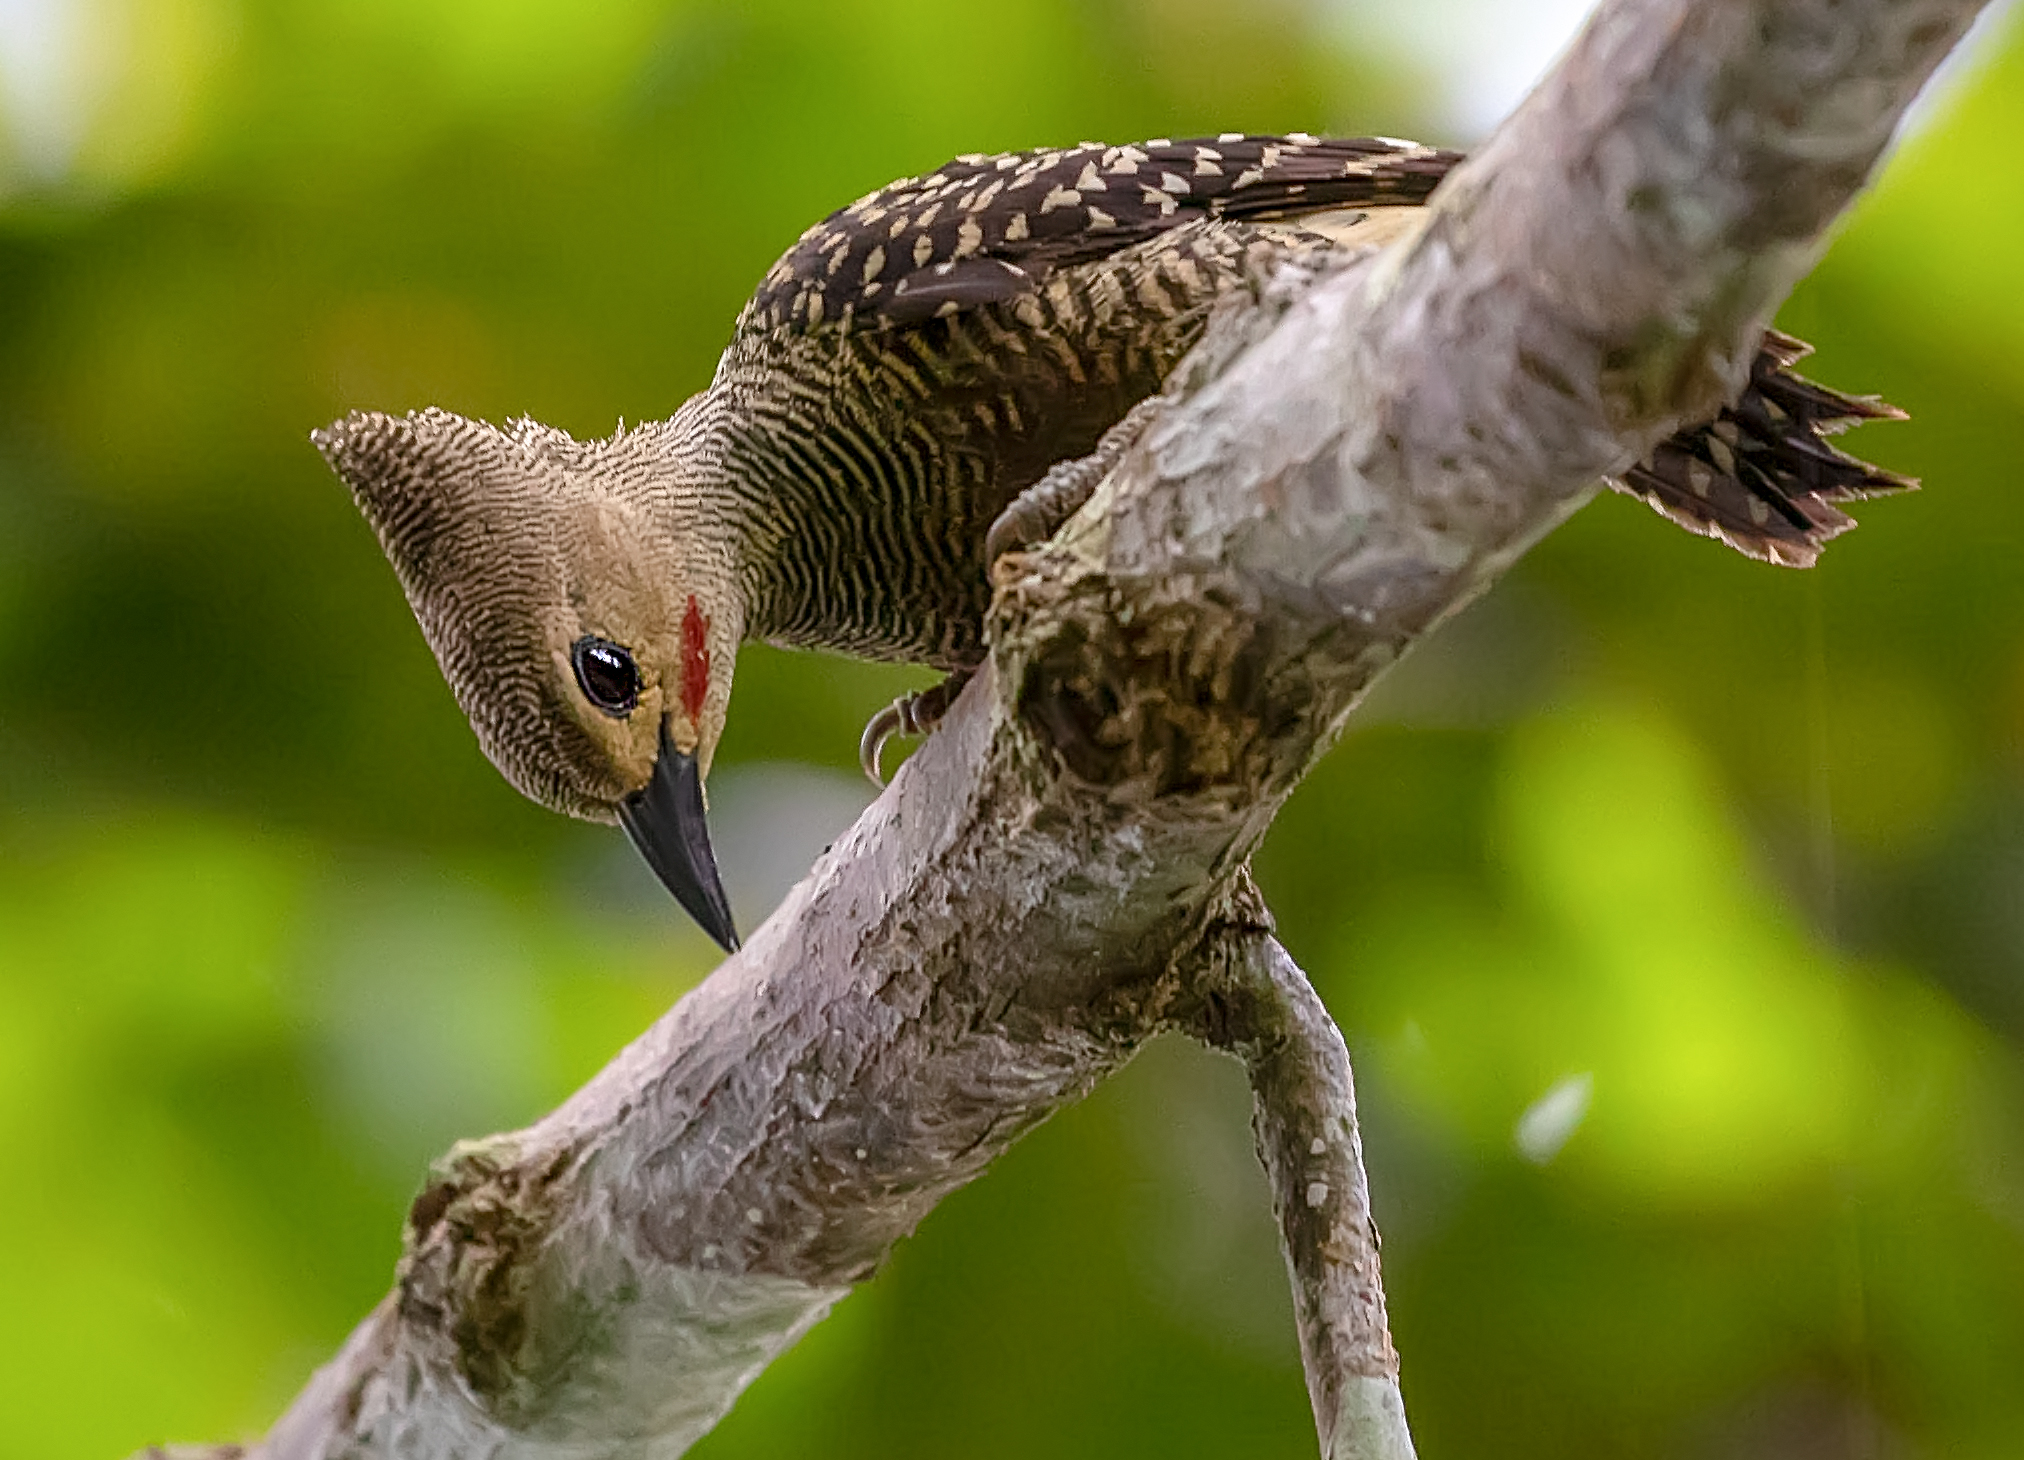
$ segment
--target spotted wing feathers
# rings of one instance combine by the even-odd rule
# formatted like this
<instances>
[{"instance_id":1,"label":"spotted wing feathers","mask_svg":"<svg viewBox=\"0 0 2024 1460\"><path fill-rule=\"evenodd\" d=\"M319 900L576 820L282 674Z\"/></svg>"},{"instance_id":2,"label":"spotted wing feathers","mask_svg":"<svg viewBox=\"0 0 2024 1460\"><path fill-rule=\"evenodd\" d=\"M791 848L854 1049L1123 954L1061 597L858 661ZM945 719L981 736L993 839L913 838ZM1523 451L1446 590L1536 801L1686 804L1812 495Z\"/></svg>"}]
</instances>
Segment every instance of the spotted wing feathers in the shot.
<instances>
[{"instance_id":1,"label":"spotted wing feathers","mask_svg":"<svg viewBox=\"0 0 2024 1460\"><path fill-rule=\"evenodd\" d=\"M1055 271L1104 257L1182 224L1213 217L1267 219L1330 208L1420 204L1461 156L1393 139L1225 134L1219 138L1116 146L1088 143L1070 148L960 157L933 172L884 187L815 225L773 266L748 306L740 329L822 331L859 326L897 327L1029 293Z\"/></svg>"},{"instance_id":2,"label":"spotted wing feathers","mask_svg":"<svg viewBox=\"0 0 2024 1460\"><path fill-rule=\"evenodd\" d=\"M1686 530L1717 539L1752 557L1789 566L1811 566L1824 544L1856 524L1834 504L1916 488L1916 481L1878 468L1837 449L1824 438L1866 420L1903 419L1905 413L1876 399L1849 396L1804 379L1789 368L1811 351L1802 341L1768 330L1742 397L1710 423L1674 434L1649 457L1610 485L1639 497Z\"/></svg>"}]
</instances>

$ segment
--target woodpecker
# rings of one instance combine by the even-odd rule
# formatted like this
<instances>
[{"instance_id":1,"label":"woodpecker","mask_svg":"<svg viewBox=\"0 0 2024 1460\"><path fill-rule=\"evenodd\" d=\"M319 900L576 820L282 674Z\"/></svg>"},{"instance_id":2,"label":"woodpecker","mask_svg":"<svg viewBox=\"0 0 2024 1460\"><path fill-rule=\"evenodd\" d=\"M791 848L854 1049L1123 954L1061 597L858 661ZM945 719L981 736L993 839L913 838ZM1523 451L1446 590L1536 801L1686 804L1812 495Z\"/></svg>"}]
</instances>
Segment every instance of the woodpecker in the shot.
<instances>
[{"instance_id":1,"label":"woodpecker","mask_svg":"<svg viewBox=\"0 0 2024 1460\"><path fill-rule=\"evenodd\" d=\"M740 314L710 384L664 420L587 443L525 418L500 428L432 408L402 416L360 411L312 435L374 529L482 749L518 790L559 812L621 824L671 893L727 951L738 942L706 832L704 782L728 712L737 647L748 639L940 668L952 678L874 718L863 749L872 775L886 733L926 729L982 655L991 558L1049 535L1130 443L1219 299L1292 263L1401 236L1461 155L1388 138L1324 139L1294 132L966 156L875 191L812 226L770 269ZM1824 436L1848 424L1902 413L1804 381L1789 370L1807 347L1768 332L1739 401L1612 481L1684 527L1771 562L1809 565L1825 541L1852 525L1836 502L1914 485L1835 450Z\"/></svg>"}]
</instances>

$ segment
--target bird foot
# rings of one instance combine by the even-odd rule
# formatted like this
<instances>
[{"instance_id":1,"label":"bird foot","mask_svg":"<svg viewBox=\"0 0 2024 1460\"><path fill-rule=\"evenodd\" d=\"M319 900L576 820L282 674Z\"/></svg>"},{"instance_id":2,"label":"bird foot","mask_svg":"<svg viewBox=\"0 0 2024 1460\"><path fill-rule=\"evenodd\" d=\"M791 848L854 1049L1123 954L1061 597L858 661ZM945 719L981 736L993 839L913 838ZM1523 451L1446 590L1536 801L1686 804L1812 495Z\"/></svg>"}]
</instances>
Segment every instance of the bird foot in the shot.
<instances>
[{"instance_id":1,"label":"bird foot","mask_svg":"<svg viewBox=\"0 0 2024 1460\"><path fill-rule=\"evenodd\" d=\"M946 715L956 697L971 678L972 671L965 670L949 674L940 682L926 689L901 696L869 720L861 736L860 763L869 779L882 789L886 784L880 765L885 744L896 735L923 736L931 732Z\"/></svg>"},{"instance_id":2,"label":"bird foot","mask_svg":"<svg viewBox=\"0 0 2024 1460\"><path fill-rule=\"evenodd\" d=\"M1093 495L1095 489L1137 441L1163 402L1157 395L1142 401L1105 432L1090 455L1056 464L1041 479L1027 488L995 519L986 537L986 564L1047 539ZM901 696L869 720L860 739L860 764L868 778L881 788L886 784L881 767L883 748L895 735L920 736L928 734L941 722L973 671L956 671L928 689Z\"/></svg>"},{"instance_id":3,"label":"bird foot","mask_svg":"<svg viewBox=\"0 0 2024 1460\"><path fill-rule=\"evenodd\" d=\"M1008 552L1018 551L1048 539L1093 495L1096 488L1138 440L1165 400L1160 395L1142 400L1105 432L1089 455L1056 464L1037 481L1022 491L995 519L986 535L986 569Z\"/></svg>"}]
</instances>

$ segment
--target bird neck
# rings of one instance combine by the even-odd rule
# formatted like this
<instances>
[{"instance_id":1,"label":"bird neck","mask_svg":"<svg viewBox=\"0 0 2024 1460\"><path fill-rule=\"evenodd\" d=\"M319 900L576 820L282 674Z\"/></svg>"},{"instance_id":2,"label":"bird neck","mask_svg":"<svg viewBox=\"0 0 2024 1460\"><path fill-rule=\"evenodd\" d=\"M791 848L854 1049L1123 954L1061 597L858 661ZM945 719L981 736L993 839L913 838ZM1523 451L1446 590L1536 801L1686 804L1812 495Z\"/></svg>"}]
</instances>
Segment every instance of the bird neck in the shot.
<instances>
[{"instance_id":1,"label":"bird neck","mask_svg":"<svg viewBox=\"0 0 2024 1460\"><path fill-rule=\"evenodd\" d=\"M680 582L703 594L712 619L735 625L741 639L753 617L756 555L750 505L737 487L735 421L709 390L691 398L673 417L625 432L612 442L608 467L625 488L625 495L643 511L656 538L668 547Z\"/></svg>"},{"instance_id":2,"label":"bird neck","mask_svg":"<svg viewBox=\"0 0 2024 1460\"><path fill-rule=\"evenodd\" d=\"M658 519L709 558L713 570L726 572L744 637L777 640L795 618L800 597L802 551L816 535L815 509L807 501L807 455L793 446L797 424L777 421L771 412L753 407L753 383L740 374L722 370L709 388L689 399L673 417L635 433L648 438L658 485Z\"/></svg>"}]
</instances>

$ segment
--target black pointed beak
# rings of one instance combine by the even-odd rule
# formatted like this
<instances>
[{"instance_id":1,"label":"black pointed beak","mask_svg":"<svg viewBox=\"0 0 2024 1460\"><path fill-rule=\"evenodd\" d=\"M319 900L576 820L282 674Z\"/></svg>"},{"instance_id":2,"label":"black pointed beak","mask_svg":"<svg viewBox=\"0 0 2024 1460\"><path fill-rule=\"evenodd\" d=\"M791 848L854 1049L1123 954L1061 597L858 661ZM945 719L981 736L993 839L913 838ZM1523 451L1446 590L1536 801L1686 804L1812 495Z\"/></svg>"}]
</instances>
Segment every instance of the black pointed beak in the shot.
<instances>
[{"instance_id":1,"label":"black pointed beak","mask_svg":"<svg viewBox=\"0 0 2024 1460\"><path fill-rule=\"evenodd\" d=\"M718 874L707 830L700 771L695 757L679 751L670 740L664 722L656 764L648 786L621 801L617 813L626 833L660 880L703 929L728 952L738 951L739 940Z\"/></svg>"}]
</instances>

